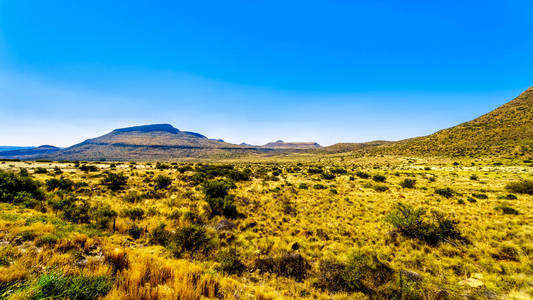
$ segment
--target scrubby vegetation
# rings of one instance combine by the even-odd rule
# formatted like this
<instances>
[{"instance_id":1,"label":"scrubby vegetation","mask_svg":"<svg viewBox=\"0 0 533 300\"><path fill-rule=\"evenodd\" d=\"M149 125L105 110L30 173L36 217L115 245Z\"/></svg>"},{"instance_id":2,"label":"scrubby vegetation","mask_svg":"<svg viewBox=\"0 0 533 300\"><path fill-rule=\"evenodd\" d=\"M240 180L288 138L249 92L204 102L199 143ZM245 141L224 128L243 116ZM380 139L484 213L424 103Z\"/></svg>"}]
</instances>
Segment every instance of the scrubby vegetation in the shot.
<instances>
[{"instance_id":1,"label":"scrubby vegetation","mask_svg":"<svg viewBox=\"0 0 533 300\"><path fill-rule=\"evenodd\" d=\"M53 297L63 299L195 299L207 298L272 299L298 298L321 299L418 299L499 298L522 299L532 297L530 257L533 253L531 218L533 199L527 188L532 174L530 166L510 166L468 161L417 162L413 159L391 160L376 157L332 162L235 162L231 164L189 163L26 162L12 161L0 166L0 299L40 299ZM46 169L46 173L35 172L37 168Z\"/></svg>"}]
</instances>

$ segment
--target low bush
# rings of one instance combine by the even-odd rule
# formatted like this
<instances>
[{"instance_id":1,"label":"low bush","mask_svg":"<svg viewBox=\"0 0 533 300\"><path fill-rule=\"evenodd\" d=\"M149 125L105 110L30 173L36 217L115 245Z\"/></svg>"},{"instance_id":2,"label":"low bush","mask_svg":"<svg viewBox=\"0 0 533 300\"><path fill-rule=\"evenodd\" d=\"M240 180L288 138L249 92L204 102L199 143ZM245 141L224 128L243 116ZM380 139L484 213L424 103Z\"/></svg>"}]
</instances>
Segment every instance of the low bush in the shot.
<instances>
[{"instance_id":1,"label":"low bush","mask_svg":"<svg viewBox=\"0 0 533 300\"><path fill-rule=\"evenodd\" d=\"M169 187L172 183L172 179L169 177L164 175L160 175L155 178L155 183L157 188L160 189L165 189Z\"/></svg>"},{"instance_id":2,"label":"low bush","mask_svg":"<svg viewBox=\"0 0 533 300\"><path fill-rule=\"evenodd\" d=\"M97 228L102 229L107 229L109 225L110 222L117 216L117 212L113 210L108 206L102 206L98 208L93 212L93 217L95 221Z\"/></svg>"},{"instance_id":3,"label":"low bush","mask_svg":"<svg viewBox=\"0 0 533 300\"><path fill-rule=\"evenodd\" d=\"M298 281L302 281L306 276L310 266L306 259L297 253L288 253L280 256L276 258L269 257L256 259L254 263L254 268L262 272L276 273L281 276L288 277L292 278Z\"/></svg>"},{"instance_id":4,"label":"low bush","mask_svg":"<svg viewBox=\"0 0 533 300\"><path fill-rule=\"evenodd\" d=\"M524 194L533 195L533 180L521 180L523 181L509 183L504 187L510 192Z\"/></svg>"},{"instance_id":5,"label":"low bush","mask_svg":"<svg viewBox=\"0 0 533 300\"><path fill-rule=\"evenodd\" d=\"M37 167L34 171L34 174L47 174L48 172L46 168L41 167Z\"/></svg>"},{"instance_id":6,"label":"low bush","mask_svg":"<svg viewBox=\"0 0 533 300\"><path fill-rule=\"evenodd\" d=\"M142 235L143 231L143 229L142 228L137 226L138 225L133 224L128 230L128 233L132 238L137 239Z\"/></svg>"},{"instance_id":7,"label":"low bush","mask_svg":"<svg viewBox=\"0 0 533 300\"><path fill-rule=\"evenodd\" d=\"M376 184L372 186L373 189L378 192L384 192L390 189L389 188L389 187L385 185Z\"/></svg>"},{"instance_id":8,"label":"low bush","mask_svg":"<svg viewBox=\"0 0 533 300\"><path fill-rule=\"evenodd\" d=\"M40 201L44 199L44 194L40 188L39 182L34 180L27 176L23 176L10 172L0 171L0 202L19 203L24 203L31 204L26 206L34 207L37 203L31 200L36 200Z\"/></svg>"},{"instance_id":9,"label":"low bush","mask_svg":"<svg viewBox=\"0 0 533 300\"><path fill-rule=\"evenodd\" d=\"M488 199L488 196L485 194L478 193L474 193L473 192L472 197L479 199Z\"/></svg>"},{"instance_id":10,"label":"low bush","mask_svg":"<svg viewBox=\"0 0 533 300\"><path fill-rule=\"evenodd\" d=\"M133 220L138 220L143 218L145 213L143 209L141 208L133 208L129 209L124 209L123 211L123 215Z\"/></svg>"},{"instance_id":11,"label":"low bush","mask_svg":"<svg viewBox=\"0 0 533 300\"><path fill-rule=\"evenodd\" d=\"M298 187L300 189L308 189L308 185L305 183L300 183Z\"/></svg>"},{"instance_id":12,"label":"low bush","mask_svg":"<svg viewBox=\"0 0 533 300\"><path fill-rule=\"evenodd\" d=\"M376 182L384 182L386 181L386 177L383 175L377 174L373 176L372 179Z\"/></svg>"},{"instance_id":13,"label":"low bush","mask_svg":"<svg viewBox=\"0 0 533 300\"><path fill-rule=\"evenodd\" d=\"M358 171L354 174L358 177L362 179L366 179L370 178L370 175L367 173L362 171Z\"/></svg>"},{"instance_id":14,"label":"low bush","mask_svg":"<svg viewBox=\"0 0 533 300\"><path fill-rule=\"evenodd\" d=\"M414 188L416 183L416 180L414 179L406 178L400 182L400 186L403 188Z\"/></svg>"},{"instance_id":15,"label":"low bush","mask_svg":"<svg viewBox=\"0 0 533 300\"><path fill-rule=\"evenodd\" d=\"M229 248L231 249L223 250L219 251L218 256L217 254L217 259L220 265L220 269L224 272L230 274L235 274L239 275L245 270L245 266L239 259L238 254L235 248Z\"/></svg>"},{"instance_id":16,"label":"low bush","mask_svg":"<svg viewBox=\"0 0 533 300\"><path fill-rule=\"evenodd\" d=\"M383 294L381 287L394 280L394 270L384 263L373 253L363 253L359 251L354 251L348 258L346 262L341 262L334 260L323 260L319 262L319 269L318 280L316 284L318 288L326 289L333 292L354 292L358 291L368 294Z\"/></svg>"},{"instance_id":17,"label":"low bush","mask_svg":"<svg viewBox=\"0 0 533 300\"><path fill-rule=\"evenodd\" d=\"M45 181L47 191L59 190L70 191L74 189L75 187L75 183L71 180L67 178L62 177L58 178L60 179L52 178Z\"/></svg>"},{"instance_id":18,"label":"low bush","mask_svg":"<svg viewBox=\"0 0 533 300\"><path fill-rule=\"evenodd\" d=\"M444 188L439 188L435 190L435 193L442 196L446 198L450 198L454 196L456 193L455 191L448 187Z\"/></svg>"},{"instance_id":19,"label":"low bush","mask_svg":"<svg viewBox=\"0 0 533 300\"><path fill-rule=\"evenodd\" d=\"M495 210L500 211L504 214L518 215L519 213L519 211L507 205L503 204L501 205L499 205L494 208Z\"/></svg>"},{"instance_id":20,"label":"low bush","mask_svg":"<svg viewBox=\"0 0 533 300\"><path fill-rule=\"evenodd\" d=\"M234 202L234 196L228 194L229 189L235 187L232 184L222 180L206 181L202 186L203 191L205 195L205 199L209 205L212 215L222 215L231 218L237 217L237 211L236 206Z\"/></svg>"},{"instance_id":21,"label":"low bush","mask_svg":"<svg viewBox=\"0 0 533 300\"><path fill-rule=\"evenodd\" d=\"M110 190L115 191L122 190L126 186L128 177L122 174L107 172L101 182L101 184L107 186Z\"/></svg>"},{"instance_id":22,"label":"low bush","mask_svg":"<svg viewBox=\"0 0 533 300\"><path fill-rule=\"evenodd\" d=\"M432 245L436 245L444 241L448 241L454 239L464 240L456 228L457 221L445 218L441 213L434 211L428 215L425 209L420 207L416 209L409 205L400 202L396 204L395 209L385 216L385 222L392 225L401 233L405 236L418 239L426 242Z\"/></svg>"}]
</instances>

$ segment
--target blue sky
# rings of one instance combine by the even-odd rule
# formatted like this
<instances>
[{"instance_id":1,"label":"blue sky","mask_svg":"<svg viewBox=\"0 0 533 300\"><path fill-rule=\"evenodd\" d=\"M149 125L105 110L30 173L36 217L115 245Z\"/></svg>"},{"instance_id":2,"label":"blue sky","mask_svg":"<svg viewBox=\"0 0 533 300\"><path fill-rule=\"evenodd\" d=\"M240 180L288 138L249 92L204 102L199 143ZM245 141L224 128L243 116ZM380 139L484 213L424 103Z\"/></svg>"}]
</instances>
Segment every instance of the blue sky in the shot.
<instances>
[{"instance_id":1,"label":"blue sky","mask_svg":"<svg viewBox=\"0 0 533 300\"><path fill-rule=\"evenodd\" d=\"M151 123L170 123L179 129L199 132L212 138L221 138L229 142L261 144L278 139L290 141L316 141L325 145L341 142L358 142L379 139L394 140L427 134L472 119L508 101L533 84L533 20L530 15L533 5L530 0L504 1L351 1L345 0L327 1L57 1L0 0L0 145L30 145L49 144L67 146L104 133L118 127Z\"/></svg>"}]
</instances>

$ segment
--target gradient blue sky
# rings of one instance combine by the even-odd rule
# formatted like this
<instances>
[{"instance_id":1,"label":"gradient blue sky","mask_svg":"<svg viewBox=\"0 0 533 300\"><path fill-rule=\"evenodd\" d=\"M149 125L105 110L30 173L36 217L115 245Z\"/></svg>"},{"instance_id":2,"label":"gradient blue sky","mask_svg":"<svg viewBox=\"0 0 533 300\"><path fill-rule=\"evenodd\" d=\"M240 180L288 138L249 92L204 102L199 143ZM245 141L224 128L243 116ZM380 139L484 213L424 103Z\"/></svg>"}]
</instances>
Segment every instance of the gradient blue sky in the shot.
<instances>
[{"instance_id":1,"label":"gradient blue sky","mask_svg":"<svg viewBox=\"0 0 533 300\"><path fill-rule=\"evenodd\" d=\"M533 1L433 1L429 0L393 1L124 1L56 1L0 0L0 145L29 145L50 144L66 146L103 134L115 128L150 123L170 123L179 129L199 132L211 138L221 138L229 142L261 144L278 139L290 141L316 141L325 145L341 142L357 142L378 139L393 140L427 134L476 117L508 101L533 84Z\"/></svg>"}]
</instances>

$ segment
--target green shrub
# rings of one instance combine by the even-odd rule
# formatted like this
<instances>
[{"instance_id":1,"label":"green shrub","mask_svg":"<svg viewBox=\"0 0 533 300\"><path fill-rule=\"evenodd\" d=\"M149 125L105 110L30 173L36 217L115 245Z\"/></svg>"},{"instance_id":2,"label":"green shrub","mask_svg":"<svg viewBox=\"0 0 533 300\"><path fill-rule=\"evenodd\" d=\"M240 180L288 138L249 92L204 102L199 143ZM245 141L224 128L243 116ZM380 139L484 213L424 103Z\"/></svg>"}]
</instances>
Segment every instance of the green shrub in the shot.
<instances>
[{"instance_id":1,"label":"green shrub","mask_svg":"<svg viewBox=\"0 0 533 300\"><path fill-rule=\"evenodd\" d=\"M319 269L318 280L316 284L317 287L328 290L332 292L354 292L358 291L368 294L383 294L380 288L390 282L394 279L394 270L384 263L373 253L363 253L359 251L354 251L348 258L346 262L342 263L335 260L323 260L319 262Z\"/></svg>"},{"instance_id":2,"label":"green shrub","mask_svg":"<svg viewBox=\"0 0 533 300\"><path fill-rule=\"evenodd\" d=\"M322 178L326 180L330 180L335 179L335 175L331 173L322 173Z\"/></svg>"},{"instance_id":3,"label":"green shrub","mask_svg":"<svg viewBox=\"0 0 533 300\"><path fill-rule=\"evenodd\" d=\"M521 180L523 181L508 183L505 187L509 192L524 194L533 195L533 180Z\"/></svg>"},{"instance_id":4,"label":"green shrub","mask_svg":"<svg viewBox=\"0 0 533 300\"><path fill-rule=\"evenodd\" d=\"M60 179L52 178L45 181L47 191L57 190L55 189L60 190L69 191L73 190L75 186L75 184L72 180L62 177Z\"/></svg>"},{"instance_id":5,"label":"green shrub","mask_svg":"<svg viewBox=\"0 0 533 300\"><path fill-rule=\"evenodd\" d=\"M473 192L472 197L479 199L488 199L488 196L485 194L478 193L474 193Z\"/></svg>"},{"instance_id":6,"label":"green shrub","mask_svg":"<svg viewBox=\"0 0 533 300\"><path fill-rule=\"evenodd\" d=\"M98 171L98 167L97 167L93 165L82 165L78 167L80 171L86 172L86 173L90 172L94 172Z\"/></svg>"},{"instance_id":7,"label":"green shrub","mask_svg":"<svg viewBox=\"0 0 533 300\"><path fill-rule=\"evenodd\" d=\"M209 238L204 227L196 224L192 224L177 229L175 233L171 237L169 242L169 246L176 255L184 251L192 251L207 250L207 246L209 241Z\"/></svg>"},{"instance_id":8,"label":"green shrub","mask_svg":"<svg viewBox=\"0 0 533 300\"><path fill-rule=\"evenodd\" d=\"M443 241L454 239L464 240L461 236L456 227L459 222L445 218L442 214L434 211L429 215L426 214L426 210L420 207L416 209L409 205L400 202L396 204L395 209L385 216L385 222L389 223L395 227L399 232L408 237L419 239L433 245L436 245Z\"/></svg>"},{"instance_id":9,"label":"green shrub","mask_svg":"<svg viewBox=\"0 0 533 300\"><path fill-rule=\"evenodd\" d=\"M305 183L300 183L299 185L299 189L308 189L308 185Z\"/></svg>"},{"instance_id":10,"label":"green shrub","mask_svg":"<svg viewBox=\"0 0 533 300\"><path fill-rule=\"evenodd\" d=\"M319 189L318 190L322 189L326 189L327 187L321 184L316 184L312 187L315 189Z\"/></svg>"},{"instance_id":11,"label":"green shrub","mask_svg":"<svg viewBox=\"0 0 533 300\"><path fill-rule=\"evenodd\" d=\"M376 182L385 182L386 178L384 175L377 174L373 176L372 179Z\"/></svg>"},{"instance_id":12,"label":"green shrub","mask_svg":"<svg viewBox=\"0 0 533 300\"><path fill-rule=\"evenodd\" d=\"M128 233L132 238L137 239L142 235L143 231L144 230L140 227L134 224L128 229Z\"/></svg>"},{"instance_id":13,"label":"green shrub","mask_svg":"<svg viewBox=\"0 0 533 300\"><path fill-rule=\"evenodd\" d=\"M498 196L498 199L512 200L516 200L517 198L517 196L513 194L508 194L506 195L502 195Z\"/></svg>"},{"instance_id":14,"label":"green shrub","mask_svg":"<svg viewBox=\"0 0 533 300\"><path fill-rule=\"evenodd\" d=\"M41 191L39 182L33 180L27 176L23 176L10 172L0 171L0 202L19 203L32 203L32 207L36 204L34 200L38 200L40 201L44 199L44 193Z\"/></svg>"},{"instance_id":15,"label":"green shrub","mask_svg":"<svg viewBox=\"0 0 533 300\"><path fill-rule=\"evenodd\" d=\"M519 211L507 205L503 204L498 206L497 206L493 209L500 211L504 214L508 214L517 215L519 214Z\"/></svg>"},{"instance_id":16,"label":"green shrub","mask_svg":"<svg viewBox=\"0 0 533 300\"><path fill-rule=\"evenodd\" d=\"M239 275L245 270L245 266L239 259L238 254L235 248L229 248L231 249L223 250L219 251L218 256L217 254L217 259L220 265L220 269L224 272L230 274L235 274Z\"/></svg>"},{"instance_id":17,"label":"green shrub","mask_svg":"<svg viewBox=\"0 0 533 300\"><path fill-rule=\"evenodd\" d=\"M446 198L450 198L454 196L455 192L455 191L448 187L444 188L439 188L435 190L435 193L442 196Z\"/></svg>"},{"instance_id":18,"label":"green shrub","mask_svg":"<svg viewBox=\"0 0 533 300\"><path fill-rule=\"evenodd\" d=\"M39 247L46 246L51 246L56 244L58 240L58 237L55 235L48 234L38 238L35 242L35 246Z\"/></svg>"},{"instance_id":19,"label":"green shrub","mask_svg":"<svg viewBox=\"0 0 533 300\"><path fill-rule=\"evenodd\" d=\"M362 179L366 179L370 178L370 175L367 173L362 171L358 171L354 174L358 177Z\"/></svg>"},{"instance_id":20,"label":"green shrub","mask_svg":"<svg viewBox=\"0 0 533 300\"><path fill-rule=\"evenodd\" d=\"M233 195L228 194L229 189L233 188L235 186L223 180L205 181L202 187L205 195L205 199L209 205L210 208L213 215L222 215L231 218L237 217L237 211Z\"/></svg>"},{"instance_id":21,"label":"green shrub","mask_svg":"<svg viewBox=\"0 0 533 300\"><path fill-rule=\"evenodd\" d=\"M112 289L113 281L104 276L66 276L54 274L45 274L40 277L37 283L36 293L35 293L34 298L39 299L45 298L50 299L62 299L85 300L95 300L104 296Z\"/></svg>"},{"instance_id":22,"label":"green shrub","mask_svg":"<svg viewBox=\"0 0 533 300\"><path fill-rule=\"evenodd\" d=\"M416 181L415 179L405 178L404 180L400 182L400 186L403 188L414 188L416 183Z\"/></svg>"},{"instance_id":23,"label":"green shrub","mask_svg":"<svg viewBox=\"0 0 533 300\"><path fill-rule=\"evenodd\" d=\"M477 175L476 174L473 174L470 176L470 180L477 181L479 179Z\"/></svg>"},{"instance_id":24,"label":"green shrub","mask_svg":"<svg viewBox=\"0 0 533 300\"><path fill-rule=\"evenodd\" d=\"M155 183L157 188L160 189L165 189L169 187L172 183L172 181L170 177L164 175L160 175L155 178Z\"/></svg>"},{"instance_id":25,"label":"green shrub","mask_svg":"<svg viewBox=\"0 0 533 300\"><path fill-rule=\"evenodd\" d=\"M107 206L102 206L97 208L93 213L93 218L95 219L96 225L98 228L103 229L107 229L109 225L110 222L117 216L117 212L113 210L108 206L106 205Z\"/></svg>"},{"instance_id":26,"label":"green shrub","mask_svg":"<svg viewBox=\"0 0 533 300\"><path fill-rule=\"evenodd\" d=\"M165 224L161 224L155 228L150 232L150 236L149 240L151 244L157 244L165 246L167 245L171 237L171 233L165 229L166 225Z\"/></svg>"},{"instance_id":27,"label":"green shrub","mask_svg":"<svg viewBox=\"0 0 533 300\"><path fill-rule=\"evenodd\" d=\"M389 188L389 187L385 185L376 184L372 186L373 189L378 192L384 192L390 189Z\"/></svg>"},{"instance_id":28,"label":"green shrub","mask_svg":"<svg viewBox=\"0 0 533 300\"><path fill-rule=\"evenodd\" d=\"M67 220L74 223L89 223L90 219L89 214L90 207L87 201L83 200L76 200L71 198L72 201L61 201L57 204L62 206L63 213L63 217Z\"/></svg>"},{"instance_id":29,"label":"green shrub","mask_svg":"<svg viewBox=\"0 0 533 300\"><path fill-rule=\"evenodd\" d=\"M128 177L122 174L107 172L101 182L102 185L106 185L110 190L115 191L121 190L126 186Z\"/></svg>"},{"instance_id":30,"label":"green shrub","mask_svg":"<svg viewBox=\"0 0 533 300\"><path fill-rule=\"evenodd\" d=\"M48 172L46 168L41 167L37 167L34 171L35 174L47 174Z\"/></svg>"},{"instance_id":31,"label":"green shrub","mask_svg":"<svg viewBox=\"0 0 533 300\"><path fill-rule=\"evenodd\" d=\"M138 220L143 218L145 213L143 209L141 208L133 208L129 209L124 209L123 211L123 215L133 220Z\"/></svg>"}]
</instances>

